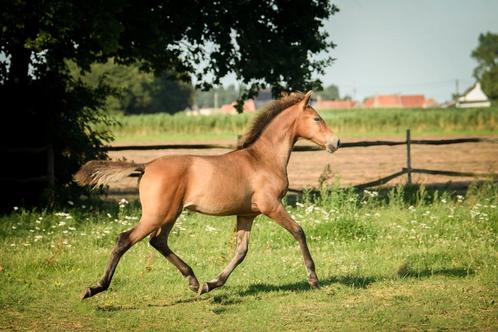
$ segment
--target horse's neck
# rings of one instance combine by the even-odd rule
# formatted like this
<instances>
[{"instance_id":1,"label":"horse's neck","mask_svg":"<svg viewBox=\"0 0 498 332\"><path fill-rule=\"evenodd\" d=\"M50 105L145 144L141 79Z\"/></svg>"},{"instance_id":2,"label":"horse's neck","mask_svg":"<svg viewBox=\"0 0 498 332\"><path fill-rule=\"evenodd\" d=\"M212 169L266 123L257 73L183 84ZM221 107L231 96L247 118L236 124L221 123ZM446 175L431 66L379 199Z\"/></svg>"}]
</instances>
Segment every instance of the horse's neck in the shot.
<instances>
[{"instance_id":1,"label":"horse's neck","mask_svg":"<svg viewBox=\"0 0 498 332\"><path fill-rule=\"evenodd\" d=\"M270 164L276 170L280 170L285 173L292 149L296 141L295 128L295 116L291 110L286 110L280 114L277 118L273 120L254 143L251 147L256 153L259 159L265 159L265 164Z\"/></svg>"}]
</instances>

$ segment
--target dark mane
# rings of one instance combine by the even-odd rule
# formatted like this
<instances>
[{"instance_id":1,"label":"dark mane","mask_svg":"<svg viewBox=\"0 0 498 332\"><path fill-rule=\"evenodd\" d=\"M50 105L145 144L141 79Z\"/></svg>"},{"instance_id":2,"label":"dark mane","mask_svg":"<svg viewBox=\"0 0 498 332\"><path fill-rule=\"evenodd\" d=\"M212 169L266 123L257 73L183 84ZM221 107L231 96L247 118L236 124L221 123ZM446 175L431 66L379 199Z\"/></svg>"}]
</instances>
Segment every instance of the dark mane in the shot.
<instances>
[{"instance_id":1,"label":"dark mane","mask_svg":"<svg viewBox=\"0 0 498 332\"><path fill-rule=\"evenodd\" d=\"M237 149L242 149L247 147L254 143L259 137L263 131L274 118L284 110L296 104L304 99L305 94L300 92L294 92L277 100L275 100L270 102L262 107L258 112L258 113L252 121L249 128L241 138L237 144Z\"/></svg>"}]
</instances>

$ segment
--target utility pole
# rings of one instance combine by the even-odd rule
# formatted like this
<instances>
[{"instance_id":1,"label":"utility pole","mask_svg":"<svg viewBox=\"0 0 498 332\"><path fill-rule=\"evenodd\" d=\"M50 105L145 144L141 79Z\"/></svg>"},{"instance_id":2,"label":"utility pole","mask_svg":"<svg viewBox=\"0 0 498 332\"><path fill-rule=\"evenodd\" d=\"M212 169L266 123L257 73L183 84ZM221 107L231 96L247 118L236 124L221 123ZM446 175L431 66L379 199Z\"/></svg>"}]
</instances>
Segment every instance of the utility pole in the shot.
<instances>
[{"instance_id":1,"label":"utility pole","mask_svg":"<svg viewBox=\"0 0 498 332\"><path fill-rule=\"evenodd\" d=\"M218 92L216 91L214 91L214 109L218 109Z\"/></svg>"},{"instance_id":2,"label":"utility pole","mask_svg":"<svg viewBox=\"0 0 498 332\"><path fill-rule=\"evenodd\" d=\"M457 99L459 95L459 81L457 78L455 81L455 95Z\"/></svg>"}]
</instances>

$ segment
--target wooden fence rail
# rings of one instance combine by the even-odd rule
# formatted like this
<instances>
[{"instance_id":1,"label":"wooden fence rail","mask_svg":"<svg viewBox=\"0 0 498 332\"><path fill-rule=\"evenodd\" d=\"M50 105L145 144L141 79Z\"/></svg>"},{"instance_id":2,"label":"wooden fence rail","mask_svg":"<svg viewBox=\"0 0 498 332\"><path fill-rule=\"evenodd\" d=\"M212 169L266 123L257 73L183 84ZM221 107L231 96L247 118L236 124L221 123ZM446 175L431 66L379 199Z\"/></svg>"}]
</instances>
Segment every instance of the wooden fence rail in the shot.
<instances>
[{"instance_id":1,"label":"wooden fence rail","mask_svg":"<svg viewBox=\"0 0 498 332\"><path fill-rule=\"evenodd\" d=\"M492 138L476 138L478 137L434 140L412 140L409 128L406 132L406 139L402 141L393 141L385 140L369 141L347 142L341 143L341 149L346 148L381 146L391 146L406 145L406 167L403 167L400 171L381 178L376 180L353 186L358 189L363 189L378 186L386 183L400 176L407 175L407 183L412 184L412 173L439 175L465 177L496 177L498 174L486 173L460 172L444 170L433 170L412 168L411 145L443 145L469 143L490 142L498 142L498 139ZM106 147L107 151L143 150L180 149L235 149L236 145L226 144L165 144L161 145L140 145L112 146ZM293 151L300 152L318 151L323 149L321 147L309 145L298 145L293 147ZM302 192L302 190L289 188L288 191L297 193Z\"/></svg>"},{"instance_id":2,"label":"wooden fence rail","mask_svg":"<svg viewBox=\"0 0 498 332\"><path fill-rule=\"evenodd\" d=\"M369 141L347 142L341 143L341 148L349 148L379 146L388 146L407 145L406 155L407 165L400 171L376 180L354 186L355 188L360 189L381 185L386 183L397 177L407 174L407 181L409 185L412 182L411 173L466 177L496 177L498 174L486 173L459 172L444 170L433 170L412 168L411 161L411 145L415 144L422 145L440 145L470 143L489 142L498 142L498 139L492 138L464 138L433 140L412 140L409 128L406 132L406 139L402 141L393 141L385 140ZM0 153L20 153L29 154L46 153L47 161L47 172L45 176L17 179L5 177L0 177L0 182L8 181L20 183L37 182L47 182L49 187L53 187L55 183L54 160L54 153L52 145L33 148L20 148L0 147ZM229 144L163 144L159 145L141 145L109 146L105 147L106 151L148 150L211 149L235 149L237 145ZM322 150L321 147L308 145L298 145L293 148L293 151L300 152L315 151ZM292 189L288 190L292 192L299 192L302 190Z\"/></svg>"},{"instance_id":3,"label":"wooden fence rail","mask_svg":"<svg viewBox=\"0 0 498 332\"><path fill-rule=\"evenodd\" d=\"M39 147L15 147L17 148L9 147L0 147L0 153L31 154L40 154L45 153L46 159L46 175L39 176L33 177L19 178L5 177L0 177L0 182L12 182L21 184L35 182L46 182L50 188L53 188L55 184L55 176L54 153L53 146L50 144L45 146Z\"/></svg>"},{"instance_id":4,"label":"wooden fence rail","mask_svg":"<svg viewBox=\"0 0 498 332\"><path fill-rule=\"evenodd\" d=\"M229 144L163 144L159 145L137 145L115 146L109 146L105 147L105 151L146 150L160 150L193 149L235 149L237 145ZM488 138L459 138L457 139L429 140L409 140L410 144L427 145L442 145L467 143L490 142L498 142L498 139ZM381 140L379 141L369 141L347 142L341 143L341 148L367 147L374 146L390 146L403 145L407 144L407 140L399 141L387 141ZM293 151L303 152L304 151L318 151L323 149L317 146L305 145L294 146Z\"/></svg>"}]
</instances>

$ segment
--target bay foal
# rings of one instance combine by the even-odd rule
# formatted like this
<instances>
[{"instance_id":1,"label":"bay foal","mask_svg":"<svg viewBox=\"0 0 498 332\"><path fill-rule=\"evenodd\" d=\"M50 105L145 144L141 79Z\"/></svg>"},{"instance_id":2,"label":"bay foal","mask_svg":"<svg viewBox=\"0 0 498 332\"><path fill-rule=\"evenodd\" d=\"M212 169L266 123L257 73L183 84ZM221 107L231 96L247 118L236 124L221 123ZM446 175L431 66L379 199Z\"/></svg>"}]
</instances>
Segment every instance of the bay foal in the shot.
<instances>
[{"instance_id":1,"label":"bay foal","mask_svg":"<svg viewBox=\"0 0 498 332\"><path fill-rule=\"evenodd\" d=\"M190 289L200 295L223 285L237 265L242 262L248 250L250 231L255 217L264 214L289 231L298 242L303 256L310 287L318 287L318 281L313 260L307 245L303 230L286 211L281 201L288 188L287 166L292 148L299 138L308 139L332 153L339 148L339 141L316 111L308 105L312 91L305 94L294 93L268 104L256 117L250 129L241 139L237 149L223 155L211 156L179 155L161 157L145 164L107 161L90 161L81 168L75 176L75 180L82 185L99 186L140 172L139 192L142 209L142 215L138 224L131 229L119 235L103 276L97 284L84 290L82 299L90 297L108 288L117 265L123 254L136 243L150 235L150 244L175 266L188 281ZM236 234L237 240L235 255L225 268L217 277L201 286L191 267L170 249L167 242L169 233L183 208L205 214L220 216L233 215L237 216Z\"/></svg>"}]
</instances>

